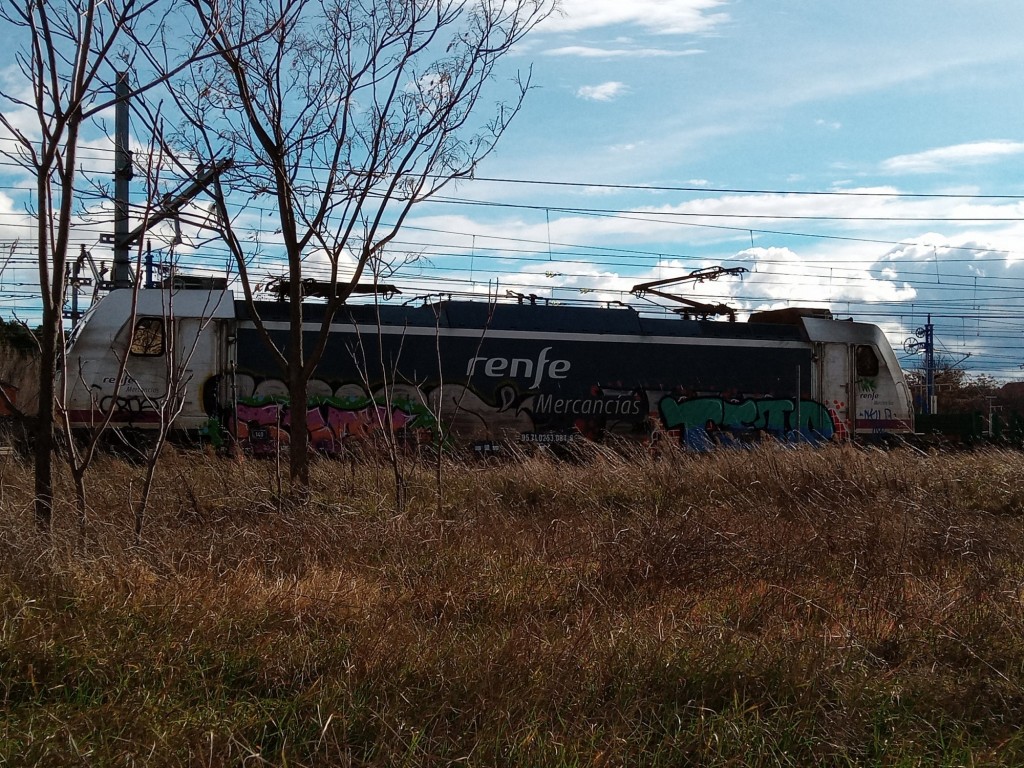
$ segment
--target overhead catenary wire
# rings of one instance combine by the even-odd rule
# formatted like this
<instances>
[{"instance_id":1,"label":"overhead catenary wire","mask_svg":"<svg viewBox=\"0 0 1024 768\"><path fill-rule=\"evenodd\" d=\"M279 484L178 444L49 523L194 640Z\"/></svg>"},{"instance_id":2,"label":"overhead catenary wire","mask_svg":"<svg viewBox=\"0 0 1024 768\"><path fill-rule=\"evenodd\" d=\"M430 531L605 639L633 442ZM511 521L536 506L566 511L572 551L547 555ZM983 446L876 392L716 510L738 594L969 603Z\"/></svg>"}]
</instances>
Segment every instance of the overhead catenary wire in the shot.
<instances>
[{"instance_id":1,"label":"overhead catenary wire","mask_svg":"<svg viewBox=\"0 0 1024 768\"><path fill-rule=\"evenodd\" d=\"M870 216L849 215L803 216L774 213L719 213L539 205L451 197L434 199L430 204L526 211L543 210L566 215L624 219L659 226L677 225L738 233L747 241L756 233L762 236L762 252L756 255L760 286L786 285L794 301L815 301L817 269L826 266L831 278L840 285L836 300L866 316L899 319L908 314L892 301L888 313L882 309L884 302L848 301L843 298L844 290L888 279L859 265L837 265L834 260L799 257L798 264L769 255L772 238L808 238L871 244L903 249L939 247L943 253L941 262L920 263L935 270L929 272L907 267L913 260L900 261L897 284L921 289L928 276L938 277L943 286L930 285L930 290L946 297L917 303L921 309L948 307L951 319L968 317L979 323L997 321L1013 331L1012 310L997 316L987 307L984 313L955 294L969 280L975 296L1009 302L1024 301L1018 284L1023 280L1010 275L966 276L951 268L959 264L1000 265L1020 256L1016 251L976 245L918 242L908 239L858 237L831 233L717 224L708 220L793 221L824 223L872 222L890 224L939 223L994 223L1018 221L1018 217ZM514 270L511 263L555 262L557 275L522 277L519 284L541 291L556 290L568 295L574 287L553 285L559 279L576 281L576 291L606 292L600 269L622 272L657 269L672 261L684 265L706 262L707 256L639 249L598 247L575 243L491 235L483 231L465 232L407 226L405 232L467 238L475 269L466 280L458 263L468 257L449 243L424 243L405 238L392 244L397 248L418 249L424 259L410 270L409 284L419 281L473 288L476 277L500 276L504 284ZM476 178L481 182L496 183L582 186L679 192L764 195L905 198L946 198L1021 201L1024 197L1013 195L937 195L891 192L758 190L700 187L655 187L648 185L608 185ZM221 269L230 264L230 253L224 247L208 243L202 252L187 257L200 269ZM108 226L109 209L94 210L90 224L77 230L74 239L102 251L97 238ZM244 230L255 240L264 240L265 253L253 262L258 269L273 268L273 230L253 227ZM19 222L17 211L0 211L0 228L30 234L33 225ZM20 244L10 262L16 267L32 267L34 253ZM740 290L722 297L741 302L765 302L767 297ZM5 281L4 290L33 287L30 280ZM732 256L722 263L750 263ZM25 189L14 185L8 191L19 193ZM628 274L618 274L620 281L629 280ZM951 257L951 253L964 253L964 258ZM993 330L988 338L1001 339ZM319 273L311 262L311 274ZM97 159L107 150L98 150Z\"/></svg>"}]
</instances>

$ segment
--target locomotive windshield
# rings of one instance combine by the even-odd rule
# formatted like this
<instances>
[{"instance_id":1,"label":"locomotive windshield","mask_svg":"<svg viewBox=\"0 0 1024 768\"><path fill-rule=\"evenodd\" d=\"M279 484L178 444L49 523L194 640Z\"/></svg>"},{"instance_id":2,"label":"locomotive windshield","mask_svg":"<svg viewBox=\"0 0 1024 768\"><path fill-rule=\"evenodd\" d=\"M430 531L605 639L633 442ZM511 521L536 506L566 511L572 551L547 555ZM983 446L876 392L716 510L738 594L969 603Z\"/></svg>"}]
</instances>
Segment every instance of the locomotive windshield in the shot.
<instances>
[{"instance_id":1,"label":"locomotive windshield","mask_svg":"<svg viewBox=\"0 0 1024 768\"><path fill-rule=\"evenodd\" d=\"M155 356L162 355L164 350L164 325L163 318L155 317L140 317L136 322L130 352L134 356Z\"/></svg>"},{"instance_id":2,"label":"locomotive windshield","mask_svg":"<svg viewBox=\"0 0 1024 768\"><path fill-rule=\"evenodd\" d=\"M855 354L856 372L858 376L873 377L879 375L880 366L879 359L873 347L866 345L858 345Z\"/></svg>"}]
</instances>

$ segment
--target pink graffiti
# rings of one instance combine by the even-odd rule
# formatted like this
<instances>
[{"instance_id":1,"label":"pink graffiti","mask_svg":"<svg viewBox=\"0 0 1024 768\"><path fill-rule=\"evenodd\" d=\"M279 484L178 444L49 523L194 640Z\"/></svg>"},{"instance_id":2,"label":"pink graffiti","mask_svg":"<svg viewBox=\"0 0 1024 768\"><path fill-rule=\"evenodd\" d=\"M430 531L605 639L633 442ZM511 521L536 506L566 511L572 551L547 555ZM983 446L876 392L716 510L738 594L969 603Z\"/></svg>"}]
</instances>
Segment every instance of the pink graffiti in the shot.
<instances>
[{"instance_id":1,"label":"pink graffiti","mask_svg":"<svg viewBox=\"0 0 1024 768\"><path fill-rule=\"evenodd\" d=\"M365 438L376 432L390 428L395 432L405 429L415 421L417 415L408 413L398 408L393 408L390 413L390 423L388 409L377 404L358 409L343 409L330 405L308 408L306 415L306 423L312 449L333 455L341 451L345 438ZM249 447L256 454L272 453L277 443L287 443L292 419L291 409L285 404L271 403L257 406L238 404L236 411L235 429L238 440Z\"/></svg>"},{"instance_id":2,"label":"pink graffiti","mask_svg":"<svg viewBox=\"0 0 1024 768\"><path fill-rule=\"evenodd\" d=\"M240 405L237 408L237 418L239 422L254 423L263 426L278 426L279 410L278 404L271 404L259 406Z\"/></svg>"}]
</instances>

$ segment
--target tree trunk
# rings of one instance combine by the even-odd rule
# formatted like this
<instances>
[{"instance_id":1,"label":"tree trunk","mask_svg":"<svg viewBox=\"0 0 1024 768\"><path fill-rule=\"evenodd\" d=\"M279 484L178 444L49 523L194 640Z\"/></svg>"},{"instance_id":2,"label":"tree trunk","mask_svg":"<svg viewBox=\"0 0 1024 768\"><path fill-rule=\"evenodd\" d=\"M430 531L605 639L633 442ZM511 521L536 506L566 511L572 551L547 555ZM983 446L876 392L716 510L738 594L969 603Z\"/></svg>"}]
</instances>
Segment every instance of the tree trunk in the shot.
<instances>
[{"instance_id":1,"label":"tree trunk","mask_svg":"<svg viewBox=\"0 0 1024 768\"><path fill-rule=\"evenodd\" d=\"M39 395L34 450L34 488L35 494L34 507L36 524L40 530L49 532L52 522L53 495L54 404L55 394L57 320L52 307L44 307L40 346Z\"/></svg>"},{"instance_id":2,"label":"tree trunk","mask_svg":"<svg viewBox=\"0 0 1024 768\"><path fill-rule=\"evenodd\" d=\"M62 265L50 263L48 222L46 217L48 197L47 180L41 173L37 180L37 227L40 286L42 302L42 317L40 345L39 392L34 451L34 507L36 524L40 530L48 532L52 524L53 494L54 404L55 397L56 351L62 307L54 302L54 283L60 283L60 276L57 271Z\"/></svg>"},{"instance_id":3,"label":"tree trunk","mask_svg":"<svg viewBox=\"0 0 1024 768\"><path fill-rule=\"evenodd\" d=\"M296 269L297 259L292 261L292 273L290 303L289 356L288 381L290 417L289 428L289 463L290 497L295 503L304 504L309 500L309 460L308 451L309 439L307 425L307 377L304 370L303 317L302 291L300 267Z\"/></svg>"},{"instance_id":4,"label":"tree trunk","mask_svg":"<svg viewBox=\"0 0 1024 768\"><path fill-rule=\"evenodd\" d=\"M289 373L289 401L290 413L289 436L289 465L290 495L296 502L305 503L309 497L309 436L307 426L307 385L300 366L293 365Z\"/></svg>"}]
</instances>

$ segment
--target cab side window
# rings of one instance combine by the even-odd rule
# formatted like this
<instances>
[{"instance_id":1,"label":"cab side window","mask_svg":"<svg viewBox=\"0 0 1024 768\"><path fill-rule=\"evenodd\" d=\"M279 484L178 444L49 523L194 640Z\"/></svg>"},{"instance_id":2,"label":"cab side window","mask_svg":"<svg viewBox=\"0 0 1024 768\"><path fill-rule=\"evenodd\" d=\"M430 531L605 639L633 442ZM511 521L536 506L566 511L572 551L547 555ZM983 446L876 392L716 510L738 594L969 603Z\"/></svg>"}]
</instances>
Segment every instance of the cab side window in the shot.
<instances>
[{"instance_id":1,"label":"cab side window","mask_svg":"<svg viewBox=\"0 0 1024 768\"><path fill-rule=\"evenodd\" d=\"M162 355L164 351L164 322L162 317L139 317L136 322L130 352L134 356L155 356Z\"/></svg>"},{"instance_id":2,"label":"cab side window","mask_svg":"<svg viewBox=\"0 0 1024 768\"><path fill-rule=\"evenodd\" d=\"M857 376L873 377L879 374L880 365L878 357L873 347L866 345L858 345L855 352L855 358L856 372Z\"/></svg>"}]
</instances>

